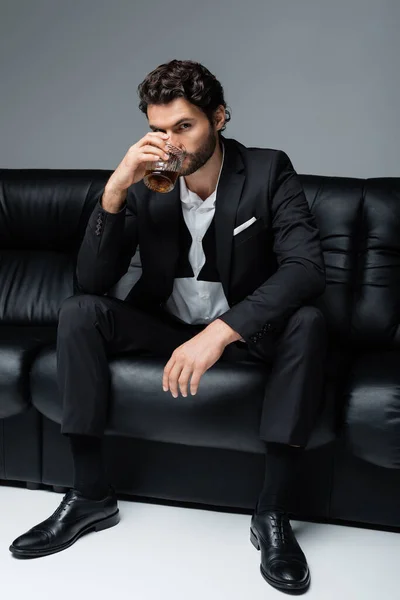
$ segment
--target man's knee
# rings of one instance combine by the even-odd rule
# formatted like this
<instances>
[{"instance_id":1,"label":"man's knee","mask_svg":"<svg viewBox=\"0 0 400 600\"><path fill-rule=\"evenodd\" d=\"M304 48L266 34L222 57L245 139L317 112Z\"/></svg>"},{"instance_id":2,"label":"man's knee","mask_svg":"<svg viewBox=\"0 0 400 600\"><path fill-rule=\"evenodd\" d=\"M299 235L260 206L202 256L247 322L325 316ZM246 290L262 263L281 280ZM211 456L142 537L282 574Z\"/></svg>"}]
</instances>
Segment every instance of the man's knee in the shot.
<instances>
[{"instance_id":1,"label":"man's knee","mask_svg":"<svg viewBox=\"0 0 400 600\"><path fill-rule=\"evenodd\" d=\"M326 324L325 322L325 318L321 310L314 306L308 305L300 308L294 314L292 318L297 322L301 324L302 327L311 328L315 327L319 329L325 329Z\"/></svg>"},{"instance_id":2,"label":"man's knee","mask_svg":"<svg viewBox=\"0 0 400 600\"><path fill-rule=\"evenodd\" d=\"M69 297L65 300L63 302L58 312L58 329L61 330L74 328L84 326L89 321L93 321L93 315L95 315L95 310L96 302L98 302L98 296L89 294L82 294Z\"/></svg>"}]
</instances>

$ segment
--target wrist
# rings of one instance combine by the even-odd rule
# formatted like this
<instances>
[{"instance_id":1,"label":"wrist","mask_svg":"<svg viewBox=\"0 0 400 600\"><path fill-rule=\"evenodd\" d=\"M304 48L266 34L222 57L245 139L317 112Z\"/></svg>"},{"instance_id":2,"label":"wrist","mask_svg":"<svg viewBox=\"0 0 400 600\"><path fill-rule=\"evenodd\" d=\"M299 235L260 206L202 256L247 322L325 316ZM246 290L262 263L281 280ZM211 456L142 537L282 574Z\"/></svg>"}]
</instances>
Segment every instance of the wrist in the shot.
<instances>
[{"instance_id":1,"label":"wrist","mask_svg":"<svg viewBox=\"0 0 400 600\"><path fill-rule=\"evenodd\" d=\"M235 341L242 339L242 336L223 321L221 319L217 319L211 323L208 327L212 329L214 334L219 337L222 343L226 346Z\"/></svg>"},{"instance_id":2,"label":"wrist","mask_svg":"<svg viewBox=\"0 0 400 600\"><path fill-rule=\"evenodd\" d=\"M125 204L127 195L127 190L122 190L106 185L101 201L101 204L104 210L108 212L115 213L121 211Z\"/></svg>"}]
</instances>

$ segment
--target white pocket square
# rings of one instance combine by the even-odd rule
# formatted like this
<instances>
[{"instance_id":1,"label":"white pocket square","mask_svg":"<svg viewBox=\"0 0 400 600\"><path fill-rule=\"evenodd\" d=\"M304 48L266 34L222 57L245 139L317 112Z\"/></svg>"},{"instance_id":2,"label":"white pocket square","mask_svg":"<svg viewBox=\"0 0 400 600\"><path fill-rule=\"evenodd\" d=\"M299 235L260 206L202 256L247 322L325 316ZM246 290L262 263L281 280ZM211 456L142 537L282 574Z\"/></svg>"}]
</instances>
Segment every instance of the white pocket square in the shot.
<instances>
[{"instance_id":1,"label":"white pocket square","mask_svg":"<svg viewBox=\"0 0 400 600\"><path fill-rule=\"evenodd\" d=\"M252 217L252 218L242 224L234 229L233 235L235 236L236 235L247 228L254 223L257 219L254 217Z\"/></svg>"}]
</instances>

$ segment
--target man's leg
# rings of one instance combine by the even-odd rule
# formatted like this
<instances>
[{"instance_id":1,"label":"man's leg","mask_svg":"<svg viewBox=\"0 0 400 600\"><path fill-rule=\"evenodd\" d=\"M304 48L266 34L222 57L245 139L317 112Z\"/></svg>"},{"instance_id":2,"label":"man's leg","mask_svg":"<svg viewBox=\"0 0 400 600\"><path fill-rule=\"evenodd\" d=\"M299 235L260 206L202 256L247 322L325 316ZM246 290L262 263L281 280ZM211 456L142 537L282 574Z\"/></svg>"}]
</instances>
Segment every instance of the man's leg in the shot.
<instances>
[{"instance_id":1,"label":"man's leg","mask_svg":"<svg viewBox=\"0 0 400 600\"><path fill-rule=\"evenodd\" d=\"M108 297L92 295L79 295L68 298L60 308L57 338L57 372L59 389L63 404L62 432L70 438L74 467L74 489L67 493L58 510L48 519L14 541L10 549L16 556L28 558L51 554L69 547L82 535L88 531L104 529L118 524L119 518L116 496L107 483L102 454L102 441L107 415L110 382L108 358L116 354L131 351L147 351L154 355L169 357L175 348L197 333L202 328L182 324L167 315L155 315L146 313L125 302Z\"/></svg>"},{"instance_id":2,"label":"man's leg","mask_svg":"<svg viewBox=\"0 0 400 600\"><path fill-rule=\"evenodd\" d=\"M256 548L261 550L261 571L265 579L273 586L284 591L307 591L311 579L306 559L291 529L289 520L286 514L292 478L313 428L322 402L326 353L326 329L324 317L319 309L309 306L300 309L292 316L284 330L275 341L269 338L249 350L257 357L273 363L265 395L260 428L260 437L266 442L266 460L265 479L252 520L251 529L251 539Z\"/></svg>"},{"instance_id":3,"label":"man's leg","mask_svg":"<svg viewBox=\"0 0 400 600\"><path fill-rule=\"evenodd\" d=\"M199 328L188 326L175 321L166 314L156 316L137 309L128 303L110 298L92 295L73 296L64 303L60 312L57 343L58 382L63 402L62 432L70 438L74 467L74 487L88 498L97 499L103 498L107 487L102 456L102 446L99 442L105 427L108 404L110 379L107 359L114 354L130 351L148 351L152 354L169 358L174 349L195 334Z\"/></svg>"}]
</instances>

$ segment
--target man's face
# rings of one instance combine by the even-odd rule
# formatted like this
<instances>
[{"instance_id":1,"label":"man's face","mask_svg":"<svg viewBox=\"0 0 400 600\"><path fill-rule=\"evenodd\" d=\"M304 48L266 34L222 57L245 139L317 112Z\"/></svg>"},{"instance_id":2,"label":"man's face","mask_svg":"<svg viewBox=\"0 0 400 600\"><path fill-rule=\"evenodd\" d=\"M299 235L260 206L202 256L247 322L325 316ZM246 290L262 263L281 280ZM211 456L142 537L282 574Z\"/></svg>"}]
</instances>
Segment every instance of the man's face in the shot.
<instances>
[{"instance_id":1,"label":"man's face","mask_svg":"<svg viewBox=\"0 0 400 600\"><path fill-rule=\"evenodd\" d=\"M147 113L150 128L154 131L166 132L169 136L168 142L175 146L184 146L187 152L180 175L188 176L201 168L211 157L216 149L217 141L217 128L212 126L203 111L183 98L179 98L165 105L149 105Z\"/></svg>"}]
</instances>

